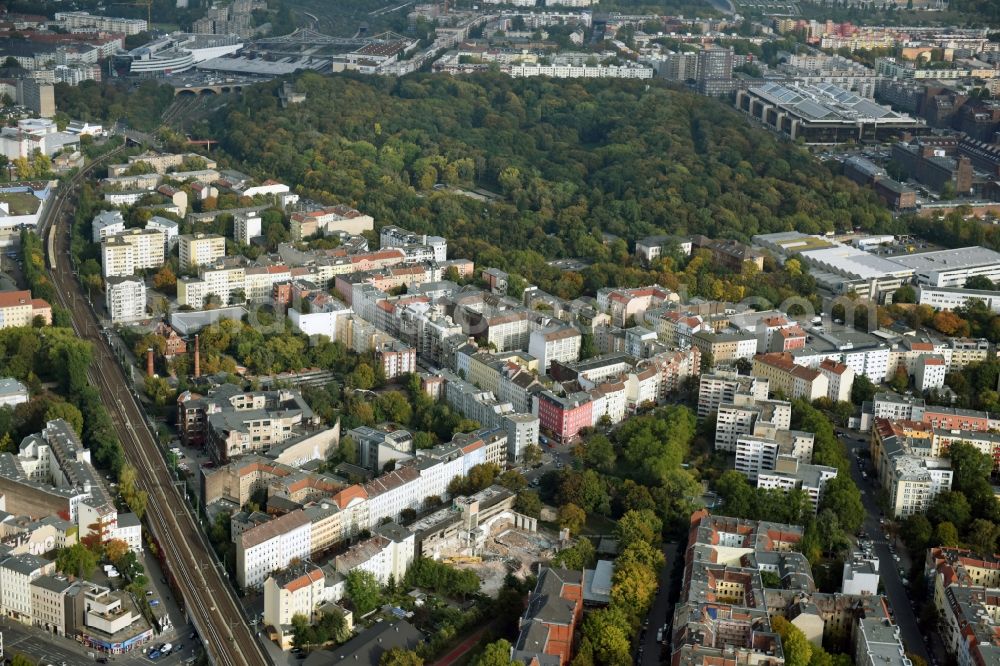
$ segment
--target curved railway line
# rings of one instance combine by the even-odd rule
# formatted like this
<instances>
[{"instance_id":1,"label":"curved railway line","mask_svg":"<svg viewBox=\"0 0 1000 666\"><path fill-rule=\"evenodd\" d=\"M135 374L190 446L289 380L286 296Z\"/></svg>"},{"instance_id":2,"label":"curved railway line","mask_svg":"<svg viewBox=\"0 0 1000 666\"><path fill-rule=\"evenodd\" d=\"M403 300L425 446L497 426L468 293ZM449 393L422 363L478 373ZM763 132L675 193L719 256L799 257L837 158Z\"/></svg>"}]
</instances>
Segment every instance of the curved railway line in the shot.
<instances>
[{"instance_id":1,"label":"curved railway line","mask_svg":"<svg viewBox=\"0 0 1000 666\"><path fill-rule=\"evenodd\" d=\"M124 150L124 145L93 161L59 189L39 225L39 233L46 239L48 267L61 305L70 312L73 328L80 337L92 342L94 358L88 376L93 386L98 389L115 425L126 460L137 470L139 486L148 492L147 525L163 552L167 569L178 587L188 615L194 624L213 664L224 666L269 666L270 662L257 640L203 533L196 522L177 487L126 378L99 326L97 317L74 275L69 256L69 245L71 234L69 208L78 187L98 165Z\"/></svg>"}]
</instances>

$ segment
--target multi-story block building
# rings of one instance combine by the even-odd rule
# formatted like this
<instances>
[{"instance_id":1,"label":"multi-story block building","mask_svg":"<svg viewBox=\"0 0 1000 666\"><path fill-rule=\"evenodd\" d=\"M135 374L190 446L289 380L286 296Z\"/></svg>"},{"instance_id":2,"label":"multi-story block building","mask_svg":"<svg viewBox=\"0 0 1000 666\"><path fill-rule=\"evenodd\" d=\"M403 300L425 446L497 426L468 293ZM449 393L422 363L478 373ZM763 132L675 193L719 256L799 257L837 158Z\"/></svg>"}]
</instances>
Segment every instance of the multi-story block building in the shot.
<instances>
[{"instance_id":1,"label":"multi-story block building","mask_svg":"<svg viewBox=\"0 0 1000 666\"><path fill-rule=\"evenodd\" d=\"M579 331L573 326L556 324L532 332L529 339L528 352L538 360L540 372L546 372L552 362L571 363L579 358L580 348L582 337Z\"/></svg>"},{"instance_id":2,"label":"multi-story block building","mask_svg":"<svg viewBox=\"0 0 1000 666\"><path fill-rule=\"evenodd\" d=\"M26 624L31 624L33 620L32 597L31 583L40 576L55 573L55 563L35 555L24 554L9 557L0 562L0 607L6 616Z\"/></svg>"},{"instance_id":3,"label":"multi-story block building","mask_svg":"<svg viewBox=\"0 0 1000 666\"><path fill-rule=\"evenodd\" d=\"M790 354L785 352L757 354L753 359L752 376L768 379L771 392L779 392L790 399L804 398L809 401L828 396L829 381L826 375L820 371L796 364Z\"/></svg>"},{"instance_id":4,"label":"multi-story block building","mask_svg":"<svg viewBox=\"0 0 1000 666\"><path fill-rule=\"evenodd\" d=\"M106 237L102 244L102 271L103 277L131 276L137 272L161 267L165 260L165 235L161 231L154 229L129 229L123 232Z\"/></svg>"},{"instance_id":5,"label":"multi-story block building","mask_svg":"<svg viewBox=\"0 0 1000 666\"><path fill-rule=\"evenodd\" d=\"M402 581L415 556L414 534L404 527L391 522L374 528L372 537L356 544L334 559L334 568L344 575L354 570L366 571L372 574L380 585L387 585L391 580Z\"/></svg>"},{"instance_id":6,"label":"multi-story block building","mask_svg":"<svg viewBox=\"0 0 1000 666\"><path fill-rule=\"evenodd\" d=\"M180 235L178 239L179 263L181 270L193 270L203 266L208 266L226 255L225 237L217 234L198 232L199 233Z\"/></svg>"},{"instance_id":7,"label":"multi-story block building","mask_svg":"<svg viewBox=\"0 0 1000 666\"><path fill-rule=\"evenodd\" d=\"M236 569L237 582L242 589L253 589L260 586L273 571L286 568L295 561L307 560L311 553L311 523L301 508L250 529L240 535L237 540Z\"/></svg>"},{"instance_id":8,"label":"multi-story block building","mask_svg":"<svg viewBox=\"0 0 1000 666\"><path fill-rule=\"evenodd\" d=\"M718 333L706 331L700 331L691 335L691 344L699 349L703 357L711 359L713 367L723 365L730 365L741 359L750 360L757 352L757 340L754 335L747 333Z\"/></svg>"},{"instance_id":9,"label":"multi-story block building","mask_svg":"<svg viewBox=\"0 0 1000 666\"><path fill-rule=\"evenodd\" d=\"M116 323L120 322L135 321L146 317L146 289L144 280L138 277L130 276L110 277L105 280L106 294L106 303L111 321Z\"/></svg>"},{"instance_id":10,"label":"multi-story block building","mask_svg":"<svg viewBox=\"0 0 1000 666\"><path fill-rule=\"evenodd\" d=\"M908 421L894 422L884 419L876 419L871 444L871 454L877 477L888 495L891 515L901 518L926 511L938 494L951 490L953 475L949 460L933 455L933 428L925 424Z\"/></svg>"},{"instance_id":11,"label":"multi-story block building","mask_svg":"<svg viewBox=\"0 0 1000 666\"><path fill-rule=\"evenodd\" d=\"M556 441L563 443L574 441L582 428L593 426L592 407L592 402L589 394L581 392L560 396L549 391L545 391L537 394L535 398L537 414L541 429L551 432Z\"/></svg>"},{"instance_id":12,"label":"multi-story block building","mask_svg":"<svg viewBox=\"0 0 1000 666\"><path fill-rule=\"evenodd\" d=\"M724 403L733 402L734 396L738 393L748 393L756 400L767 400L769 389L767 380L760 378L744 375L740 375L734 372L717 372L710 374L704 374L700 375L697 416L704 417L718 410L719 406Z\"/></svg>"},{"instance_id":13,"label":"multi-story block building","mask_svg":"<svg viewBox=\"0 0 1000 666\"><path fill-rule=\"evenodd\" d=\"M519 622L520 633L512 649L512 659L525 663L552 664L562 666L568 663L572 657L575 630L582 618L584 582L582 572L542 567L535 588L529 598L528 606Z\"/></svg>"},{"instance_id":14,"label":"multi-story block building","mask_svg":"<svg viewBox=\"0 0 1000 666\"><path fill-rule=\"evenodd\" d=\"M35 318L40 317L43 325L51 325L52 315L51 306L44 299L33 299L30 291L5 291L0 293L0 329L31 326L35 323Z\"/></svg>"},{"instance_id":15,"label":"multi-story block building","mask_svg":"<svg viewBox=\"0 0 1000 666\"><path fill-rule=\"evenodd\" d=\"M819 364L817 370L827 378L827 398L835 402L850 402L854 379L854 372L849 366L827 358Z\"/></svg>"},{"instance_id":16,"label":"multi-story block building","mask_svg":"<svg viewBox=\"0 0 1000 666\"><path fill-rule=\"evenodd\" d=\"M937 547L927 550L925 571L935 607L942 621L943 629L940 634L948 652L960 665L991 664L1000 661L1000 648L995 639L1000 629L995 609L1000 606L1000 561L995 554L978 554L964 549Z\"/></svg>"},{"instance_id":17,"label":"multi-story block building","mask_svg":"<svg viewBox=\"0 0 1000 666\"><path fill-rule=\"evenodd\" d=\"M120 211L116 210L106 210L99 213L92 219L92 242L99 243L103 241L106 237L120 233L125 231L125 226L124 219Z\"/></svg>"},{"instance_id":18,"label":"multi-story block building","mask_svg":"<svg viewBox=\"0 0 1000 666\"><path fill-rule=\"evenodd\" d=\"M827 482L837 476L838 470L833 467L803 463L797 458L793 456L778 455L774 469L759 472L757 478L757 487L761 489L775 489L787 492L796 489L803 491L810 500L814 512L817 511Z\"/></svg>"},{"instance_id":19,"label":"multi-story block building","mask_svg":"<svg viewBox=\"0 0 1000 666\"><path fill-rule=\"evenodd\" d=\"M380 248L397 247L404 248L408 246L425 246L431 249L431 260L439 262L447 261L447 239L439 236L429 236L425 234L417 234L395 226L387 225L380 230Z\"/></svg>"},{"instance_id":20,"label":"multi-story block building","mask_svg":"<svg viewBox=\"0 0 1000 666\"><path fill-rule=\"evenodd\" d=\"M916 390L922 393L934 389L939 389L943 387L948 368L943 357L937 354L923 354L917 360L915 364L914 383Z\"/></svg>"},{"instance_id":21,"label":"multi-story block building","mask_svg":"<svg viewBox=\"0 0 1000 666\"><path fill-rule=\"evenodd\" d=\"M788 401L756 399L751 393L737 393L731 402L721 404L717 409L715 445L716 450L732 452L736 450L736 443L740 435L751 434L762 428L767 428L776 432L788 430L790 426L791 412L791 405Z\"/></svg>"},{"instance_id":22,"label":"multi-story block building","mask_svg":"<svg viewBox=\"0 0 1000 666\"><path fill-rule=\"evenodd\" d=\"M762 472L775 469L779 456L792 457L804 464L812 460L814 434L801 431L776 430L766 425L753 431L760 434L744 434L737 438L735 448L736 455L735 468L747 476L749 480L755 481Z\"/></svg>"},{"instance_id":23,"label":"multi-story block building","mask_svg":"<svg viewBox=\"0 0 1000 666\"><path fill-rule=\"evenodd\" d=\"M264 624L280 631L280 645L284 650L292 647L292 618L299 614L311 619L319 605L327 601L335 601L326 592L326 575L321 568L305 561L280 571L273 572L264 582Z\"/></svg>"}]
</instances>

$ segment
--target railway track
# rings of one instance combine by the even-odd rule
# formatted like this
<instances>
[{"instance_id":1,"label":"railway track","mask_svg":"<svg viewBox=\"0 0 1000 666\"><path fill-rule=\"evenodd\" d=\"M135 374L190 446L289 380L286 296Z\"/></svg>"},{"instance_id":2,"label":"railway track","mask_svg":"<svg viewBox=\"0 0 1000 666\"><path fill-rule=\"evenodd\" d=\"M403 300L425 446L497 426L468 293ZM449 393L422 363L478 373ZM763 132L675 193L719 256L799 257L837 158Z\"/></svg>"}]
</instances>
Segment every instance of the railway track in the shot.
<instances>
[{"instance_id":1,"label":"railway track","mask_svg":"<svg viewBox=\"0 0 1000 666\"><path fill-rule=\"evenodd\" d=\"M137 471L139 486L148 492L147 525L163 551L167 568L178 587L186 609L202 640L212 663L221 666L269 666L270 662L257 640L231 587L220 570L206 538L190 512L160 452L155 438L125 376L99 326L98 320L73 273L68 251L71 229L59 226L68 219L66 206L86 177L101 163L124 150L124 146L101 157L76 174L56 195L39 226L40 235L47 240L47 261L60 304L70 312L73 328L80 337L93 343L94 359L88 376L111 414L126 459Z\"/></svg>"}]
</instances>

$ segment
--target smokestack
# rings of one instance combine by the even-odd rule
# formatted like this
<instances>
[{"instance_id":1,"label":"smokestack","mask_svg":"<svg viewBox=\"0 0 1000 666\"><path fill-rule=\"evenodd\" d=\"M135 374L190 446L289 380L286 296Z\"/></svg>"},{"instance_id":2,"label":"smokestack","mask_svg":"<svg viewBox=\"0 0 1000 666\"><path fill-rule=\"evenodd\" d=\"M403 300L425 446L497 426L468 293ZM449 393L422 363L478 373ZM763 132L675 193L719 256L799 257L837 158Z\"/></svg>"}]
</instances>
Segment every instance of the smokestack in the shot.
<instances>
[{"instance_id":1,"label":"smokestack","mask_svg":"<svg viewBox=\"0 0 1000 666\"><path fill-rule=\"evenodd\" d=\"M154 362L153 349L148 347L147 352L147 376L152 377L154 374Z\"/></svg>"},{"instance_id":2,"label":"smokestack","mask_svg":"<svg viewBox=\"0 0 1000 666\"><path fill-rule=\"evenodd\" d=\"M199 340L199 336L197 333L195 336L194 361L194 377L196 378L200 377L200 357Z\"/></svg>"}]
</instances>

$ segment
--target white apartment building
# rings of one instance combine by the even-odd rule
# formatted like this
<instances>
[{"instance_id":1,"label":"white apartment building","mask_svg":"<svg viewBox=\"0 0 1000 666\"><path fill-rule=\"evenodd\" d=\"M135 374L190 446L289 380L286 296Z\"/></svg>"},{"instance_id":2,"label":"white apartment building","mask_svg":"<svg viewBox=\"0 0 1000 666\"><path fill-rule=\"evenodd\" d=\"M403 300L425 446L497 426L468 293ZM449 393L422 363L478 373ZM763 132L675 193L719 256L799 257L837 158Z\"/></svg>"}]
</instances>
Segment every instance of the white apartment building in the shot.
<instances>
[{"instance_id":1,"label":"white apartment building","mask_svg":"<svg viewBox=\"0 0 1000 666\"><path fill-rule=\"evenodd\" d=\"M180 276L177 281L177 299L180 306L187 305L198 310L204 306L205 300L209 295L218 297L222 306L230 305L236 302L236 296L242 293L245 300L246 292L246 269L241 266L203 270L200 277Z\"/></svg>"},{"instance_id":2,"label":"white apartment building","mask_svg":"<svg viewBox=\"0 0 1000 666\"><path fill-rule=\"evenodd\" d=\"M736 443L735 469L747 476L750 481L756 481L760 473L774 469L780 454L790 456L803 463L811 462L814 443L814 434L801 431L775 431L770 428L761 428L756 430L760 435L748 434L739 436Z\"/></svg>"},{"instance_id":3,"label":"white apartment building","mask_svg":"<svg viewBox=\"0 0 1000 666\"><path fill-rule=\"evenodd\" d=\"M704 417L717 410L722 403L733 402L734 395L738 392L745 392L755 399L766 400L768 396L769 386L767 380L738 374L734 372L720 372L709 374L702 374L699 379L698 416Z\"/></svg>"},{"instance_id":4,"label":"white apartment building","mask_svg":"<svg viewBox=\"0 0 1000 666\"><path fill-rule=\"evenodd\" d=\"M178 243L179 227L177 222L173 220L159 216L153 216L146 222L145 229L159 231L163 233L165 238L165 248L168 253Z\"/></svg>"},{"instance_id":5,"label":"white apartment building","mask_svg":"<svg viewBox=\"0 0 1000 666\"><path fill-rule=\"evenodd\" d=\"M939 493L951 491L953 476L949 460L942 458L925 458L907 454L893 456L882 468L882 482L889 495L889 504L892 517L905 518L916 513L924 513Z\"/></svg>"},{"instance_id":6,"label":"white apartment building","mask_svg":"<svg viewBox=\"0 0 1000 666\"><path fill-rule=\"evenodd\" d=\"M86 29L92 29L97 31L123 34L127 36L136 35L149 29L146 19L134 19L91 14L81 11L55 12L55 20L63 23L70 32Z\"/></svg>"},{"instance_id":7,"label":"white apartment building","mask_svg":"<svg viewBox=\"0 0 1000 666\"><path fill-rule=\"evenodd\" d=\"M740 393L733 396L733 401L720 405L717 411L715 445L716 450L732 452L736 451L736 442L740 435L751 434L758 428L767 427L777 431L789 430L791 418L791 404L787 401L755 399L752 394Z\"/></svg>"},{"instance_id":8,"label":"white apartment building","mask_svg":"<svg viewBox=\"0 0 1000 666\"><path fill-rule=\"evenodd\" d=\"M33 616L31 582L40 576L55 573L55 562L46 560L36 555L23 554L9 557L0 563L0 610L6 616L26 624L31 624Z\"/></svg>"},{"instance_id":9,"label":"white apartment building","mask_svg":"<svg viewBox=\"0 0 1000 666\"><path fill-rule=\"evenodd\" d=\"M429 236L425 234L417 234L395 226L390 225L383 227L380 231L380 248L415 246L426 246L430 248L433 261L442 262L447 260L447 239L439 236Z\"/></svg>"},{"instance_id":10,"label":"white apartment building","mask_svg":"<svg viewBox=\"0 0 1000 666\"><path fill-rule=\"evenodd\" d=\"M338 300L332 298L324 299L323 306L318 312L314 305L309 312L305 313L294 307L290 307L287 312L293 327L308 336L321 335L328 337L331 341L339 339L341 326L352 313L352 309Z\"/></svg>"},{"instance_id":11,"label":"white apartment building","mask_svg":"<svg viewBox=\"0 0 1000 666\"><path fill-rule=\"evenodd\" d=\"M256 211L238 212L234 217L234 237L237 243L243 245L249 245L252 239L262 235L262 220Z\"/></svg>"},{"instance_id":12,"label":"white apartment building","mask_svg":"<svg viewBox=\"0 0 1000 666\"><path fill-rule=\"evenodd\" d=\"M943 387L948 369L942 356L937 354L924 354L919 357L915 363L914 384L917 391L923 392L935 389L939 389Z\"/></svg>"},{"instance_id":13,"label":"white apartment building","mask_svg":"<svg viewBox=\"0 0 1000 666\"><path fill-rule=\"evenodd\" d=\"M186 234L178 237L179 259L181 270L189 270L210 265L220 258L224 257L226 252L225 238L220 234L200 233Z\"/></svg>"},{"instance_id":14,"label":"white apartment building","mask_svg":"<svg viewBox=\"0 0 1000 666\"><path fill-rule=\"evenodd\" d=\"M237 567L237 583L244 589L258 588L273 571L285 568L295 560L308 559L311 553L311 523L303 510L296 510L246 531L238 537L236 561Z\"/></svg>"},{"instance_id":15,"label":"white apartment building","mask_svg":"<svg viewBox=\"0 0 1000 666\"><path fill-rule=\"evenodd\" d=\"M279 630L292 624L292 619L297 613L311 619L320 604L327 601L336 601L340 599L329 599L325 593L326 577L322 569L313 564L305 562L281 571L275 572L268 576L264 583L264 624ZM283 643L282 648L287 649Z\"/></svg>"},{"instance_id":16,"label":"white apartment building","mask_svg":"<svg viewBox=\"0 0 1000 666\"><path fill-rule=\"evenodd\" d=\"M828 359L821 362L817 370L827 378L827 397L834 402L850 402L852 389L855 375L853 370L848 366L833 360Z\"/></svg>"},{"instance_id":17,"label":"white apartment building","mask_svg":"<svg viewBox=\"0 0 1000 666\"><path fill-rule=\"evenodd\" d=\"M134 275L138 271L160 268L165 262L165 237L162 231L151 229L131 229L105 238L102 244L102 270L104 278Z\"/></svg>"},{"instance_id":18,"label":"white apartment building","mask_svg":"<svg viewBox=\"0 0 1000 666\"><path fill-rule=\"evenodd\" d=\"M795 488L801 490L808 496L813 508L813 512L817 511L827 482L837 476L838 470L832 467L802 463L792 456L779 455L774 469L760 472L757 479L757 489L776 489L787 493Z\"/></svg>"},{"instance_id":19,"label":"white apartment building","mask_svg":"<svg viewBox=\"0 0 1000 666\"><path fill-rule=\"evenodd\" d=\"M120 211L116 210L107 210L99 213L92 219L92 242L99 243L103 241L106 237L120 233L125 231L125 224L124 219Z\"/></svg>"},{"instance_id":20,"label":"white apartment building","mask_svg":"<svg viewBox=\"0 0 1000 666\"><path fill-rule=\"evenodd\" d=\"M291 270L286 265L272 265L270 266L250 267L245 269L245 282L244 291L246 299L251 302L266 302L270 300L275 283L291 280Z\"/></svg>"},{"instance_id":21,"label":"white apartment building","mask_svg":"<svg viewBox=\"0 0 1000 666\"><path fill-rule=\"evenodd\" d=\"M767 353L754 356L752 371L753 376L768 379L770 391L780 392L790 399L804 398L809 402L828 395L828 382L826 375L815 369L796 364L789 353Z\"/></svg>"},{"instance_id":22,"label":"white apartment building","mask_svg":"<svg viewBox=\"0 0 1000 666\"><path fill-rule=\"evenodd\" d=\"M398 581L402 580L415 555L414 533L392 522L375 528L372 537L355 545L334 559L334 566L339 573L346 574L354 570L366 571L372 574L381 585L387 585L391 579Z\"/></svg>"},{"instance_id":23,"label":"white apartment building","mask_svg":"<svg viewBox=\"0 0 1000 666\"><path fill-rule=\"evenodd\" d=\"M110 277L105 280L106 292L106 303L112 323L140 320L146 317L147 294L145 284L142 278L129 276Z\"/></svg>"},{"instance_id":24,"label":"white apartment building","mask_svg":"<svg viewBox=\"0 0 1000 666\"><path fill-rule=\"evenodd\" d=\"M546 372L553 362L570 363L576 361L579 357L582 336L578 330L571 326L557 324L534 331L530 334L528 348L528 352L538 360L540 372Z\"/></svg>"},{"instance_id":25,"label":"white apartment building","mask_svg":"<svg viewBox=\"0 0 1000 666\"><path fill-rule=\"evenodd\" d=\"M931 287L921 285L918 290L918 305L929 305L935 309L946 310L953 310L966 306L971 300L979 300L994 313L1000 313L1000 291L978 290L966 289L962 287L951 288L947 287Z\"/></svg>"}]
</instances>

